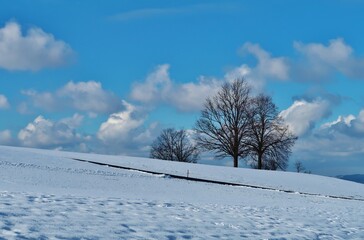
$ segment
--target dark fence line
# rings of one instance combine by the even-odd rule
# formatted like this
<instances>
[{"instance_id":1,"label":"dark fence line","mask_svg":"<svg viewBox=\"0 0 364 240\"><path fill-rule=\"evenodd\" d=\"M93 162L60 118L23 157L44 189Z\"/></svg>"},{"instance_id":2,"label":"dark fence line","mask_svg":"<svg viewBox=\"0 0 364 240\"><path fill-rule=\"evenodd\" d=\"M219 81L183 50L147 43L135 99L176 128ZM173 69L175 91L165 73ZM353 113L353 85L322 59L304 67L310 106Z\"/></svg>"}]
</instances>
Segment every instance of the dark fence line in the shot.
<instances>
[{"instance_id":1,"label":"dark fence line","mask_svg":"<svg viewBox=\"0 0 364 240\"><path fill-rule=\"evenodd\" d=\"M352 197L348 197L331 195L327 195L312 193L292 191L293 190L285 190L268 187L259 186L246 184L229 182L205 179L186 176L172 174L168 174L164 173L141 169L134 168L117 165L110 164L97 162L83 159L75 158L70 158L73 160L104 166L121 169L126 170L138 171L141 172L156 175L161 175L163 174L171 178L179 179L197 182L209 183L223 185L240 187L244 187L256 189L267 190L282 192L292 194L308 195L311 196L324 197L336 199L351 200L360 201L364 201L364 199Z\"/></svg>"}]
</instances>

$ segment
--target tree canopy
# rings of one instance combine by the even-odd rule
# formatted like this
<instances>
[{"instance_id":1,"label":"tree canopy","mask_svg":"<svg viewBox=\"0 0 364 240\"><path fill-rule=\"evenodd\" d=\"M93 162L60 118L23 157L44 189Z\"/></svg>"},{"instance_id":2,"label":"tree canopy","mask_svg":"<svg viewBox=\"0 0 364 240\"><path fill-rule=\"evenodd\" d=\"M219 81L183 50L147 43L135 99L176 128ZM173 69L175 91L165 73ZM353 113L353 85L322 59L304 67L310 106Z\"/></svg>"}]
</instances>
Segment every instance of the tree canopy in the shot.
<instances>
[{"instance_id":1,"label":"tree canopy","mask_svg":"<svg viewBox=\"0 0 364 240\"><path fill-rule=\"evenodd\" d=\"M231 156L233 159L234 167L238 167L238 159L245 159L250 166L259 169L282 170L286 169L291 150L297 138L290 131L288 127L280 116L277 107L272 101L271 97L261 94L255 97L251 97L250 92L250 88L244 79L238 79L224 84L216 95L207 99L204 108L201 112L201 117L197 120L195 128L196 134L196 141L199 147L205 150L214 152L216 157L221 158Z\"/></svg>"},{"instance_id":2,"label":"tree canopy","mask_svg":"<svg viewBox=\"0 0 364 240\"><path fill-rule=\"evenodd\" d=\"M196 146L191 142L186 130L176 130L172 128L167 128L169 129L164 129L158 137L152 144L150 152L150 157L152 158L166 160L174 161L196 163L199 156L199 152Z\"/></svg>"}]
</instances>

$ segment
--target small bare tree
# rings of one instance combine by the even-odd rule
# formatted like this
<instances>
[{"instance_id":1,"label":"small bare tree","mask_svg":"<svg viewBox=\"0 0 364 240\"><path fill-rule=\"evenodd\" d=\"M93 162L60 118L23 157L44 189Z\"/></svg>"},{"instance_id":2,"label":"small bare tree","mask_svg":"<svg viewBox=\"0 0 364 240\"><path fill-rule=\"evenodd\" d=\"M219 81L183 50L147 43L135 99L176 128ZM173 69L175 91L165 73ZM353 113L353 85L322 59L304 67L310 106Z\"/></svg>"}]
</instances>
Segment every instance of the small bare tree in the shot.
<instances>
[{"instance_id":1,"label":"small bare tree","mask_svg":"<svg viewBox=\"0 0 364 240\"><path fill-rule=\"evenodd\" d=\"M199 156L199 152L196 146L192 144L186 131L184 130L176 130L172 128L167 129L163 130L159 137L152 143L150 154L151 158L167 160L175 161L184 162L196 163Z\"/></svg>"},{"instance_id":2,"label":"small bare tree","mask_svg":"<svg viewBox=\"0 0 364 240\"><path fill-rule=\"evenodd\" d=\"M298 173L305 171L305 167L303 165L301 161L297 160L294 164L295 168Z\"/></svg>"},{"instance_id":3,"label":"small bare tree","mask_svg":"<svg viewBox=\"0 0 364 240\"><path fill-rule=\"evenodd\" d=\"M251 102L248 113L249 127L249 137L245 143L249 147L250 165L255 168L260 169L276 170L277 169L285 170L287 168L289 156L292 148L297 138L289 130L287 126L279 115L277 107L272 101L271 97L261 94L251 100Z\"/></svg>"},{"instance_id":4,"label":"small bare tree","mask_svg":"<svg viewBox=\"0 0 364 240\"><path fill-rule=\"evenodd\" d=\"M248 149L245 143L247 135L249 123L246 113L247 106L249 102L249 96L250 88L244 79L238 79L230 83L225 83L217 94L217 95L212 98L208 98L195 127L196 133L196 139L197 143L202 149L215 152L215 156L221 158L231 156L234 162L234 167L238 167L238 163L239 157L244 158L248 153Z\"/></svg>"}]
</instances>

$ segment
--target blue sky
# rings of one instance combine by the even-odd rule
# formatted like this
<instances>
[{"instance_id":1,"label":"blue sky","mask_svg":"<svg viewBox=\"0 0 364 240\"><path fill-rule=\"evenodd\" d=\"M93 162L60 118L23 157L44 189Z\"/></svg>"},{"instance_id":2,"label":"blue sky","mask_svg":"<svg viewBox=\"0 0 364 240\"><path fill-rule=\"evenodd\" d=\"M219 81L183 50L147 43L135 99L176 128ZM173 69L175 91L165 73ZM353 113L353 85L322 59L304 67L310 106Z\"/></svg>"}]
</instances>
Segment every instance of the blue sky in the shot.
<instances>
[{"instance_id":1,"label":"blue sky","mask_svg":"<svg viewBox=\"0 0 364 240\"><path fill-rule=\"evenodd\" d=\"M364 173L364 40L362 28L364 3L355 0L341 1L122 1L95 1L26 0L22 1L2 1L0 11L0 144L55 149L141 156L148 156L148 146L163 128L170 127L191 129L199 115L204 99L217 91L222 82L244 76L252 87L254 93L264 92L271 95L286 121L299 138L293 150L291 161L300 160L311 172L327 175Z\"/></svg>"}]
</instances>

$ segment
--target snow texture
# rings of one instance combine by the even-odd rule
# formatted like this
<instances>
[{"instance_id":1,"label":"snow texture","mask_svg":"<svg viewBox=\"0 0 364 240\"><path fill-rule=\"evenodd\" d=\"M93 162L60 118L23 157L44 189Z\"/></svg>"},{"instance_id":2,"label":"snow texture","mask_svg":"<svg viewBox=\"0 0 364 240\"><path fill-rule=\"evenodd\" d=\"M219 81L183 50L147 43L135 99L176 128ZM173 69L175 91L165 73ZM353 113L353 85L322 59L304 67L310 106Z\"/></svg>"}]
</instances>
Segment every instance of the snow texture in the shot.
<instances>
[{"instance_id":1,"label":"snow texture","mask_svg":"<svg viewBox=\"0 0 364 240\"><path fill-rule=\"evenodd\" d=\"M245 239L364 239L364 200L364 185L338 179L305 174L238 169L135 158L72 153L0 146L0 239ZM185 175L188 169L191 176L217 180L221 180L272 188L289 190L294 193L271 190L198 182L169 178L167 174ZM158 171L165 174L149 174L138 171L126 170L76 161L70 158L78 158L153 171ZM358 200L338 199L323 197L329 195L354 198ZM320 196L302 195L297 192L315 193Z\"/></svg>"}]
</instances>

